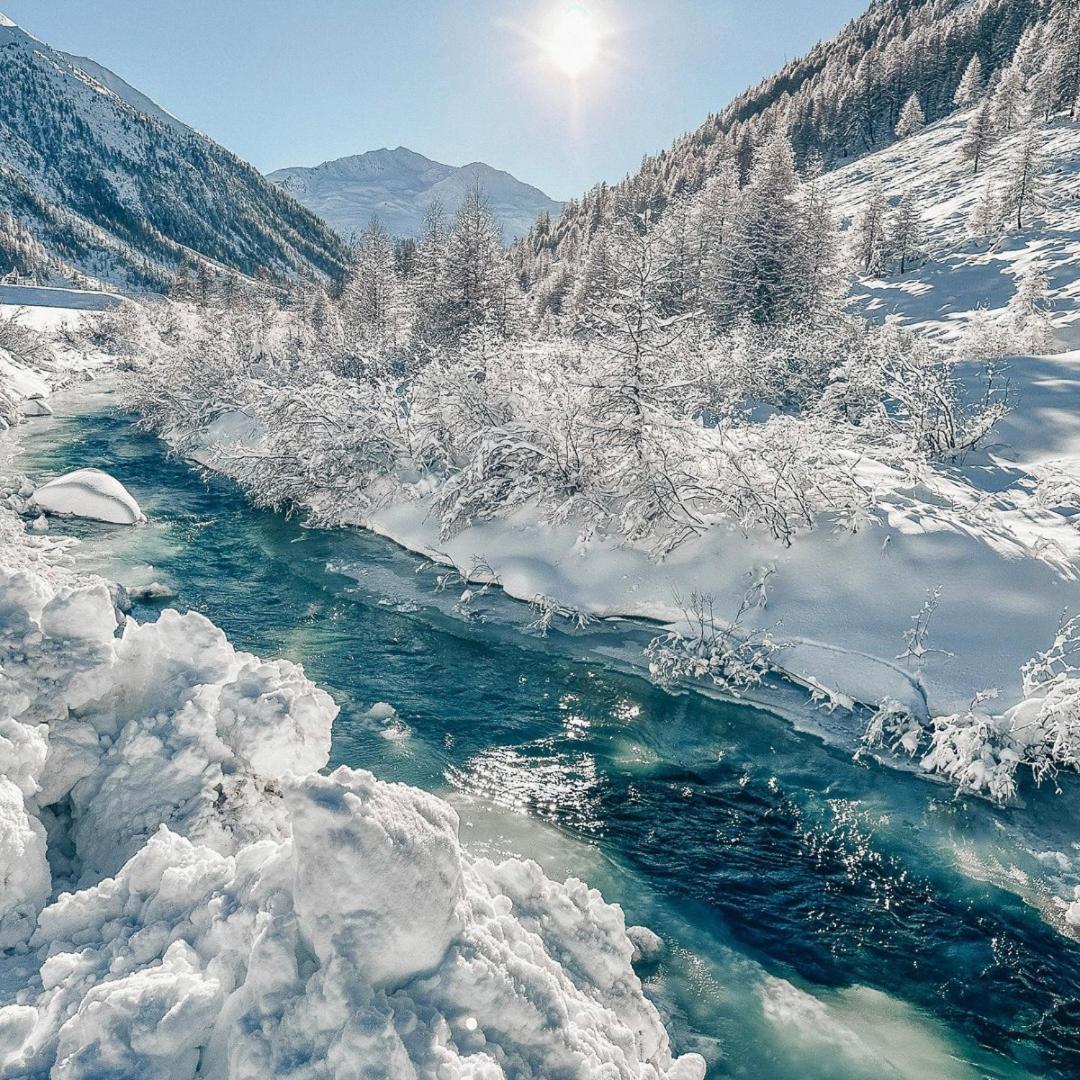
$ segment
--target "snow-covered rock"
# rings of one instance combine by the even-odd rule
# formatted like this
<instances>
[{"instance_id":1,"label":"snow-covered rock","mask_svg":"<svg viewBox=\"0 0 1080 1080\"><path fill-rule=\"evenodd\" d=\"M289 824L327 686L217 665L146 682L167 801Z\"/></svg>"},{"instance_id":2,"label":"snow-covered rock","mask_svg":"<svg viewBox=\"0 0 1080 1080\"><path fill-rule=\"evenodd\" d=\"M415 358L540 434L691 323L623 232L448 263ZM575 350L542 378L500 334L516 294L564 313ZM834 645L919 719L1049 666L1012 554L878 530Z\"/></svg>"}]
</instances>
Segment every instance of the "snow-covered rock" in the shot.
<instances>
[{"instance_id":1,"label":"snow-covered rock","mask_svg":"<svg viewBox=\"0 0 1080 1080\"><path fill-rule=\"evenodd\" d=\"M44 398L38 395L35 395L28 398L21 403L21 410L24 416L31 417L39 417L52 415L52 410Z\"/></svg>"},{"instance_id":2,"label":"snow-covered rock","mask_svg":"<svg viewBox=\"0 0 1080 1080\"><path fill-rule=\"evenodd\" d=\"M9 950L0 960L0 1077L308 1078L357 1077L533 1078L565 1076L639 1080L702 1080L706 1066L696 1054L674 1059L664 1027L633 971L622 911L580 882L552 883L533 862L473 860L459 845L457 814L434 796L344 767L324 777L336 705L293 664L236 652L219 629L198 614L167 611L154 623L127 622L118 638L112 597L105 585L50 562L56 541L28 533L9 511L0 516L0 771L0 946Z\"/></svg>"},{"instance_id":3,"label":"snow-covered rock","mask_svg":"<svg viewBox=\"0 0 1080 1080\"><path fill-rule=\"evenodd\" d=\"M71 472L49 482L36 490L31 498L33 504L48 513L75 516L117 524L135 524L145 520L137 502L120 482L109 474L94 468L86 468Z\"/></svg>"}]
</instances>

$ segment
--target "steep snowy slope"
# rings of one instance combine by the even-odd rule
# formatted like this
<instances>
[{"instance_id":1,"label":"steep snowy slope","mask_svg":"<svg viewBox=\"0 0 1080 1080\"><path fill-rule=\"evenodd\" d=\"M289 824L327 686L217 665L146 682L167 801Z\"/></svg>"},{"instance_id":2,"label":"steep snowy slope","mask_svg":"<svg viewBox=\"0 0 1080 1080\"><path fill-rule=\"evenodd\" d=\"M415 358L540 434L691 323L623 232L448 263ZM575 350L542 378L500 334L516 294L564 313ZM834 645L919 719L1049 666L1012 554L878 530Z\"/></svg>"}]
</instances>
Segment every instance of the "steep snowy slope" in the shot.
<instances>
[{"instance_id":1,"label":"steep snowy slope","mask_svg":"<svg viewBox=\"0 0 1080 1080\"><path fill-rule=\"evenodd\" d=\"M505 241L525 234L541 213L557 214L563 206L536 188L478 161L458 168L436 162L401 146L393 150L381 149L324 163L314 168L294 167L274 171L268 177L347 237L362 230L374 215L394 235L415 236L419 231L428 206L437 199L451 216L460 206L467 191L478 181L503 228Z\"/></svg>"},{"instance_id":2,"label":"steep snowy slope","mask_svg":"<svg viewBox=\"0 0 1080 1080\"><path fill-rule=\"evenodd\" d=\"M842 225L850 228L858 219L878 182L892 205L902 198L914 199L924 221L926 263L905 273L861 277L855 288L856 304L874 319L896 314L903 323L945 340L956 339L980 307L993 311L1005 308L1014 294L1018 275L1036 261L1049 276L1055 335L1063 347L1080 348L1080 123L1059 119L1042 131L1041 147L1045 160L1045 207L1030 219L1023 230L1009 229L984 240L970 239L968 223L987 190L999 192L1021 133L1015 132L995 143L977 177L960 149L971 110L965 110L831 174L828 179Z\"/></svg>"},{"instance_id":3,"label":"steep snowy slope","mask_svg":"<svg viewBox=\"0 0 1080 1080\"><path fill-rule=\"evenodd\" d=\"M100 65L55 51L5 19L0 24L0 212L9 211L43 246L48 258L91 275L134 286L159 286L182 260L199 256L246 274L339 273L345 260L341 242L324 224L246 164L208 138L186 127Z\"/></svg>"}]
</instances>

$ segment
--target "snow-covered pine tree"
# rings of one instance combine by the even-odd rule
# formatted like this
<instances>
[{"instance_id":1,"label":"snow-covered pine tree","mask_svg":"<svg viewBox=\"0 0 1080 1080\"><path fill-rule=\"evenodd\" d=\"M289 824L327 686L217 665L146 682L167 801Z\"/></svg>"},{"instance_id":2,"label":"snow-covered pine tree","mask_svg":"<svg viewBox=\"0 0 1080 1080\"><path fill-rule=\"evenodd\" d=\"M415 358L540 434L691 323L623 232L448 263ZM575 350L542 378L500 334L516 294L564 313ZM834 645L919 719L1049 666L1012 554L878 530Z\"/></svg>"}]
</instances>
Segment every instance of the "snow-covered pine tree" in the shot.
<instances>
[{"instance_id":1,"label":"snow-covered pine tree","mask_svg":"<svg viewBox=\"0 0 1080 1080\"><path fill-rule=\"evenodd\" d=\"M1075 118L1080 90L1080 0L1057 0L1056 8L1050 21L1048 34L1054 56L1052 63L1053 76L1056 80L1057 101L1055 107L1068 109L1070 117Z\"/></svg>"},{"instance_id":2,"label":"snow-covered pine tree","mask_svg":"<svg viewBox=\"0 0 1080 1080\"><path fill-rule=\"evenodd\" d=\"M501 245L501 230L490 210L486 196L478 183L468 191L456 217L447 248L447 274L450 324L456 338L482 325L504 336L521 313L521 294L513 269Z\"/></svg>"},{"instance_id":3,"label":"snow-covered pine tree","mask_svg":"<svg viewBox=\"0 0 1080 1080\"><path fill-rule=\"evenodd\" d=\"M959 107L964 108L974 103L982 94L984 87L984 79L982 62L977 52L971 59L964 72L953 98L955 104Z\"/></svg>"},{"instance_id":4,"label":"snow-covered pine tree","mask_svg":"<svg viewBox=\"0 0 1080 1080\"><path fill-rule=\"evenodd\" d=\"M973 239L983 240L1000 232L1002 223L1001 203L992 181L988 181L968 221L968 235Z\"/></svg>"},{"instance_id":5,"label":"snow-covered pine tree","mask_svg":"<svg viewBox=\"0 0 1080 1080\"><path fill-rule=\"evenodd\" d=\"M397 271L393 239L375 217L357 240L353 268L343 288L342 305L346 336L350 346L356 353L357 372L373 363L379 364L387 359L403 344L407 329L407 309L404 288Z\"/></svg>"},{"instance_id":6,"label":"snow-covered pine tree","mask_svg":"<svg viewBox=\"0 0 1080 1080\"><path fill-rule=\"evenodd\" d=\"M1060 106L1060 88L1063 77L1062 61L1063 57L1059 50L1052 48L1046 55L1040 69L1029 79L1026 101L1029 110L1034 117L1044 122L1049 121Z\"/></svg>"},{"instance_id":7,"label":"snow-covered pine tree","mask_svg":"<svg viewBox=\"0 0 1080 1080\"><path fill-rule=\"evenodd\" d=\"M797 277L797 253L800 226L799 183L790 142L785 134L777 133L761 148L742 198L736 225L722 254L719 278L720 291L717 307L724 319L748 318L759 325L788 318L798 311L802 298Z\"/></svg>"},{"instance_id":8,"label":"snow-covered pine tree","mask_svg":"<svg viewBox=\"0 0 1080 1080\"><path fill-rule=\"evenodd\" d=\"M998 131L1004 134L1011 132L1018 122L1022 114L1024 94L1024 77L1019 66L1015 63L1006 68L992 95L994 125Z\"/></svg>"},{"instance_id":9,"label":"snow-covered pine tree","mask_svg":"<svg viewBox=\"0 0 1080 1080\"><path fill-rule=\"evenodd\" d=\"M867 202L859 218L854 231L854 256L859 266L867 273L876 273L882 270L884 262L886 219L888 211L888 203L881 182L876 182L871 188Z\"/></svg>"},{"instance_id":10,"label":"snow-covered pine tree","mask_svg":"<svg viewBox=\"0 0 1080 1080\"><path fill-rule=\"evenodd\" d=\"M988 97L983 99L968 121L961 146L962 155L968 160L972 161L974 173L977 176L996 137L992 101Z\"/></svg>"},{"instance_id":11,"label":"snow-covered pine tree","mask_svg":"<svg viewBox=\"0 0 1080 1080\"><path fill-rule=\"evenodd\" d=\"M411 339L414 347L423 350L432 348L446 341L449 333L449 288L447 270L447 250L449 238L449 229L442 204L436 199L427 209L413 260L413 272L409 280L409 287L412 316Z\"/></svg>"},{"instance_id":12,"label":"snow-covered pine tree","mask_svg":"<svg viewBox=\"0 0 1080 1080\"><path fill-rule=\"evenodd\" d=\"M619 209L606 237L595 236L590 254L596 254L590 294L582 297L581 332L595 359L590 382L590 413L595 418L594 443L607 465L596 464L610 473L613 489L622 496L621 524L629 536L646 535L660 519L674 531L688 524L688 514L681 500L679 483L672 474L671 446L664 437L668 414L659 406L674 367L676 351L702 320L700 310L673 314L668 305L678 290L679 259L670 233L651 210ZM596 245L603 244L602 262Z\"/></svg>"},{"instance_id":13,"label":"snow-covered pine tree","mask_svg":"<svg viewBox=\"0 0 1080 1080\"><path fill-rule=\"evenodd\" d=\"M926 117L918 93L912 93L906 102L901 112L895 131L898 138L905 138L922 130L926 125Z\"/></svg>"},{"instance_id":14,"label":"snow-covered pine tree","mask_svg":"<svg viewBox=\"0 0 1080 1080\"><path fill-rule=\"evenodd\" d=\"M1029 116L1007 166L1001 196L1004 209L1003 216L1015 219L1017 229L1023 229L1026 216L1037 212L1045 203L1044 159L1042 149L1043 136L1038 116Z\"/></svg>"},{"instance_id":15,"label":"snow-covered pine tree","mask_svg":"<svg viewBox=\"0 0 1080 1080\"><path fill-rule=\"evenodd\" d=\"M1053 334L1050 321L1049 279L1041 263L1034 261L1018 276L1015 294L1008 304L1007 313L1012 325L1016 350L1038 355L1049 352L1053 346Z\"/></svg>"},{"instance_id":16,"label":"snow-covered pine tree","mask_svg":"<svg viewBox=\"0 0 1080 1080\"><path fill-rule=\"evenodd\" d=\"M827 184L822 178L823 166L820 158L814 157L805 172L800 192L798 230L794 265L795 295L793 311L812 320L821 315L834 312L846 287L846 275L842 272L839 245L839 235Z\"/></svg>"},{"instance_id":17,"label":"snow-covered pine tree","mask_svg":"<svg viewBox=\"0 0 1080 1080\"><path fill-rule=\"evenodd\" d=\"M589 245L584 262L577 276L570 304L570 314L575 331L587 334L595 317L595 313L616 290L616 272L609 229L604 228L597 232Z\"/></svg>"},{"instance_id":18,"label":"snow-covered pine tree","mask_svg":"<svg viewBox=\"0 0 1080 1080\"><path fill-rule=\"evenodd\" d=\"M917 200L906 192L886 223L886 247L901 274L920 259L923 253L924 233L923 216Z\"/></svg>"}]
</instances>

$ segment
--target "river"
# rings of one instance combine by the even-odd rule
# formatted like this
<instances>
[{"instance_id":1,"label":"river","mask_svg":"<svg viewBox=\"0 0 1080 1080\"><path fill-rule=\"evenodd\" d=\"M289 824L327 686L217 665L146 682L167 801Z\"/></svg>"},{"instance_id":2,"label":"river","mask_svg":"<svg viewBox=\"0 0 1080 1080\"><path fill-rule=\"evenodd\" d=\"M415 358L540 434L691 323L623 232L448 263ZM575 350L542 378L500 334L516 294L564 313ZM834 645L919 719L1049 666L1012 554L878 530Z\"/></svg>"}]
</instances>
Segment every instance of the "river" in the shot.
<instances>
[{"instance_id":1,"label":"river","mask_svg":"<svg viewBox=\"0 0 1080 1080\"><path fill-rule=\"evenodd\" d=\"M87 465L113 472L136 495L151 523L134 529L72 521L54 522L53 531L80 537L79 564L126 583L165 582L177 592L170 605L205 613L245 650L297 660L340 704L332 760L435 791L458 807L465 843L493 859L513 853L538 859L552 877L580 876L665 939L665 956L641 974L681 1050L699 1050L710 1060L710 1076L774 1080L827 1078L1080 1076L1080 945L1057 931L1054 898L1074 877L1078 851L1076 784L1031 794L1024 805L999 810L907 772L860 760L763 708L661 692L620 661L639 651L644 632L606 626L541 638L527 629L528 610L496 592L460 604L460 586L438 591L438 573L383 539L352 530L311 530L278 514L252 509L231 482L205 479L114 410L108 392L80 387L54 398L57 416L31 421L22 431L15 466L37 479ZM152 620L161 605L139 604L134 616Z\"/></svg>"}]
</instances>

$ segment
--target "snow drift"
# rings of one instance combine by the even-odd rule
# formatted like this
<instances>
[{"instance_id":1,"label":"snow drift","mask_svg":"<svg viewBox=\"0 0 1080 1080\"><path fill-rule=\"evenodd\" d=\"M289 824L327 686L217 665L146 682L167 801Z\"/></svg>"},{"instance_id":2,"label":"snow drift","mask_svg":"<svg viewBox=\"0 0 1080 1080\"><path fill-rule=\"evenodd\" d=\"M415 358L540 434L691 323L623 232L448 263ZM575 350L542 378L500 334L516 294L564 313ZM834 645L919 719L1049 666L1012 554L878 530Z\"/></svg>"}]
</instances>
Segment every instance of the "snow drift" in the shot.
<instances>
[{"instance_id":1,"label":"snow drift","mask_svg":"<svg viewBox=\"0 0 1080 1080\"><path fill-rule=\"evenodd\" d=\"M198 614L167 611L152 625L128 620L121 631L107 585L54 564L55 541L30 536L7 511L0 520L0 853L6 885L0 900L0 1076L307 1077L596 1077L701 1080L705 1063L694 1054L673 1060L666 1032L633 971L622 911L580 882L552 883L533 862L473 860L460 847L456 813L435 797L346 767L324 776L336 706L296 665L236 652L219 629Z\"/></svg>"}]
</instances>

